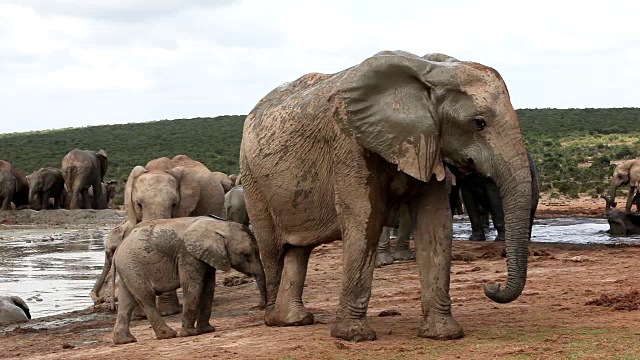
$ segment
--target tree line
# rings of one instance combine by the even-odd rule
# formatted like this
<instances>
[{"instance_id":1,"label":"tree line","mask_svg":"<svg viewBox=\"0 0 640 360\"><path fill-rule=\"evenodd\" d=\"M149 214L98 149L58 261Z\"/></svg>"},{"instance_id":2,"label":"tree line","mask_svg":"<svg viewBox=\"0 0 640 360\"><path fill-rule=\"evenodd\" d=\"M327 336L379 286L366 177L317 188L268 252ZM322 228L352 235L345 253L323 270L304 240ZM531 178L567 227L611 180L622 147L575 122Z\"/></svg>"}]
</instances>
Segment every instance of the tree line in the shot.
<instances>
[{"instance_id":1,"label":"tree line","mask_svg":"<svg viewBox=\"0 0 640 360\"><path fill-rule=\"evenodd\" d=\"M213 170L230 174L239 172L238 157L245 115L227 115L217 117L152 121L152 122L94 126L53 130L5 134L0 135L0 158L7 160L28 174L44 166L60 167L61 158L73 148L97 150L106 149L110 163L107 179L125 180L134 165L142 165L154 158L184 154L200 161ZM574 197L586 194L596 196L606 187L617 161L640 157L640 108L610 108L588 109L517 109L525 142L535 159L543 192L548 193L553 197L563 196Z\"/></svg>"}]
</instances>

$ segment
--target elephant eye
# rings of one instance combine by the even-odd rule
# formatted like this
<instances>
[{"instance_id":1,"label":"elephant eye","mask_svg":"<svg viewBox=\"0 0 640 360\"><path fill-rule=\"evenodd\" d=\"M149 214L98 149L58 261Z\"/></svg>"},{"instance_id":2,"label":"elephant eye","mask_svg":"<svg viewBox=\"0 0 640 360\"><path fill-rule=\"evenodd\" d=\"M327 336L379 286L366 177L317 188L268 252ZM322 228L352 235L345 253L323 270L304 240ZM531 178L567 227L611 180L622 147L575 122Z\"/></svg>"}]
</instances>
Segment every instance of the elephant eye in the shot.
<instances>
[{"instance_id":1,"label":"elephant eye","mask_svg":"<svg viewBox=\"0 0 640 360\"><path fill-rule=\"evenodd\" d=\"M476 116L478 117L474 117L473 119L475 130L479 132L485 129L486 127L486 122L485 118L481 116Z\"/></svg>"}]
</instances>

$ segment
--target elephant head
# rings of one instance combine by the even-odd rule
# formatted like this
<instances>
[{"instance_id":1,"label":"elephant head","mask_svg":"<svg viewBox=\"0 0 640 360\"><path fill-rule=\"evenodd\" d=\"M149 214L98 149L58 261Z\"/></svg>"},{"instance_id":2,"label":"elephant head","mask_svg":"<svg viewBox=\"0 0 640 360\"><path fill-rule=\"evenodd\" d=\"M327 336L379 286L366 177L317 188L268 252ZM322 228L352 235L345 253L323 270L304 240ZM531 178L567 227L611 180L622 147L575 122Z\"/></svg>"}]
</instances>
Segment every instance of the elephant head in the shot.
<instances>
[{"instance_id":1,"label":"elephant head","mask_svg":"<svg viewBox=\"0 0 640 360\"><path fill-rule=\"evenodd\" d=\"M330 98L335 121L341 130L355 139L361 146L377 154L406 174L423 182L429 182L433 175L438 182L445 179L445 164L461 174L474 173L490 178L499 187L505 215L505 233L508 273L506 286L485 284L485 294L496 302L505 303L515 300L523 290L526 280L531 219L532 183L528 159L516 113L511 103L507 87L499 73L492 68L473 62L460 61L444 54L428 54L422 57L402 51L383 51L344 72Z\"/></svg>"},{"instance_id":2,"label":"elephant head","mask_svg":"<svg viewBox=\"0 0 640 360\"><path fill-rule=\"evenodd\" d=\"M125 187L125 205L128 221L134 224L145 220L162 219L176 217L186 217L193 211L198 203L200 191L198 181L191 171L182 167L177 167L166 170L154 170L150 171L141 166L136 166L130 174Z\"/></svg>"}]
</instances>

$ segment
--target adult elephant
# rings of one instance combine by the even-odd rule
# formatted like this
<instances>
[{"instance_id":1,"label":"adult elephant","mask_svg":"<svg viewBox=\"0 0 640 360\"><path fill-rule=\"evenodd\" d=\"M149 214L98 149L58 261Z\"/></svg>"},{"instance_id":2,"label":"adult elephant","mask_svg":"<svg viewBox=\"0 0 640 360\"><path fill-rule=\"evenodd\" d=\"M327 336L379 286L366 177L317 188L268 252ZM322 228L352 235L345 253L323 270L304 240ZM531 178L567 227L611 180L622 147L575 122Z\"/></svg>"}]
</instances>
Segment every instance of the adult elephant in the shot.
<instances>
[{"instance_id":1,"label":"adult elephant","mask_svg":"<svg viewBox=\"0 0 640 360\"><path fill-rule=\"evenodd\" d=\"M532 186L526 153L517 116L511 104L505 83L495 69L473 62L463 62L442 54L429 54L422 57L401 51L383 51L350 68L334 74L312 73L278 87L261 99L245 120L240 157L241 174L249 216L257 237L266 273L268 298L265 323L272 326L308 325L314 323L314 317L303 305L302 294L309 256L316 245L343 239L343 266L342 289L335 322L331 327L332 336L350 340L373 340L377 336L366 319L378 241L382 230L403 204L407 204L413 217L422 295L423 320L418 331L419 336L440 339L451 339L463 336L463 329L452 316L449 289L451 258L452 221L444 165L456 167L462 173L476 172L494 179L500 190L505 209L506 246L508 274L506 286L485 284L485 294L495 302L506 303L519 298L526 281Z\"/></svg>"},{"instance_id":2,"label":"adult elephant","mask_svg":"<svg viewBox=\"0 0 640 360\"><path fill-rule=\"evenodd\" d=\"M632 205L636 203L636 211L640 211L640 196L636 196L638 193L638 188L640 185L640 159L631 159L623 162L617 165L614 171L610 184L608 201L611 207L616 207L617 205L615 200L617 189L621 186L629 184L629 188L626 205L625 209L626 213L630 213Z\"/></svg>"},{"instance_id":3,"label":"adult elephant","mask_svg":"<svg viewBox=\"0 0 640 360\"><path fill-rule=\"evenodd\" d=\"M16 208L24 207L29 205L29 183L26 176L23 171L18 168L14 166L9 162L4 160L0 160L0 170L6 170L10 172L15 179L15 187L11 199Z\"/></svg>"},{"instance_id":4,"label":"adult elephant","mask_svg":"<svg viewBox=\"0 0 640 360\"><path fill-rule=\"evenodd\" d=\"M29 177L29 199L30 207L34 210L49 209L49 199L53 198L54 201L53 208L57 209L63 207L62 198L64 190L64 179L61 170L53 167L48 167L44 168L41 168L33 173Z\"/></svg>"},{"instance_id":5,"label":"adult elephant","mask_svg":"<svg viewBox=\"0 0 640 360\"><path fill-rule=\"evenodd\" d=\"M28 322L31 318L30 309L22 299L18 296L14 296L2 295L0 298L0 325L5 325L10 324Z\"/></svg>"},{"instance_id":6,"label":"adult elephant","mask_svg":"<svg viewBox=\"0 0 640 360\"><path fill-rule=\"evenodd\" d=\"M62 160L62 171L65 183L70 193L71 197L70 209L98 209L98 200L101 196L102 189L101 185L108 168L108 160L106 152L102 149L97 152L89 150L80 150L76 148L70 151ZM94 196L90 202L88 191L91 186Z\"/></svg>"},{"instance_id":7,"label":"adult elephant","mask_svg":"<svg viewBox=\"0 0 640 360\"><path fill-rule=\"evenodd\" d=\"M128 234L135 225L142 221L193 216L199 216L212 214L220 217L224 216L224 191L221 184L208 168L201 163L184 155L179 155L171 159L164 157L149 161L144 167L136 166L130 173L125 188L124 200L127 217L125 221L109 233L106 242L110 245L105 247L105 261L102 272L95 284L91 294L96 303L105 295L100 292L111 269L113 254L117 246ZM161 294L158 300L160 311L164 316L179 313L180 308L175 290L170 292Z\"/></svg>"}]
</instances>

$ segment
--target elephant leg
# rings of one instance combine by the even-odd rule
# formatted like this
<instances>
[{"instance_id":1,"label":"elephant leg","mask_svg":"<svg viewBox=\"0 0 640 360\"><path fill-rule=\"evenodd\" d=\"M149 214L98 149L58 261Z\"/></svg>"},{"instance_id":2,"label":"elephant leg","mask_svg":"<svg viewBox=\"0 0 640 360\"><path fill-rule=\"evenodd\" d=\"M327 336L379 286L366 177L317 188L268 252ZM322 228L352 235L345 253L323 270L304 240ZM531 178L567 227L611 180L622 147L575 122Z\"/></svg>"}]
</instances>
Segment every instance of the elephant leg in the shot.
<instances>
[{"instance_id":1,"label":"elephant leg","mask_svg":"<svg viewBox=\"0 0 640 360\"><path fill-rule=\"evenodd\" d=\"M41 210L48 210L49 208L49 198L50 194L49 191L43 191L42 194L40 201L41 199Z\"/></svg>"},{"instance_id":2,"label":"elephant leg","mask_svg":"<svg viewBox=\"0 0 640 360\"><path fill-rule=\"evenodd\" d=\"M100 180L99 179L92 184L93 196L91 200L91 208L94 209L100 209L99 203L101 198L102 198L102 188Z\"/></svg>"},{"instance_id":3,"label":"elephant leg","mask_svg":"<svg viewBox=\"0 0 640 360\"><path fill-rule=\"evenodd\" d=\"M137 303L129 291L126 286L121 286L118 295L118 308L116 320L112 334L112 339L114 344L125 344L135 342L138 340L130 333L130 320L134 309L137 307Z\"/></svg>"},{"instance_id":4,"label":"elephant leg","mask_svg":"<svg viewBox=\"0 0 640 360\"><path fill-rule=\"evenodd\" d=\"M489 209L494 227L497 231L497 235L494 241L505 241L505 219L503 205L501 199L500 193L498 187L492 183L488 183L486 187L486 192Z\"/></svg>"},{"instance_id":5,"label":"elephant leg","mask_svg":"<svg viewBox=\"0 0 640 360\"><path fill-rule=\"evenodd\" d=\"M409 243L412 230L412 220L408 210L408 206L402 206L399 216L399 224L398 235L396 239L395 251L393 255L393 260L415 260L415 255L410 249Z\"/></svg>"},{"instance_id":6,"label":"elephant leg","mask_svg":"<svg viewBox=\"0 0 640 360\"><path fill-rule=\"evenodd\" d=\"M366 317L371 291L377 246L383 226L386 213L386 192L377 187L365 184L361 177L353 176L346 179L336 191L336 206L341 224L343 244L343 263L342 288L335 322L331 327L331 336L350 341L371 341L376 339L376 334L367 321ZM380 183L381 187L387 185Z\"/></svg>"},{"instance_id":7,"label":"elephant leg","mask_svg":"<svg viewBox=\"0 0 640 360\"><path fill-rule=\"evenodd\" d=\"M85 188L80 191L80 196L82 203L81 208L84 209L91 209L91 203L89 199L88 188Z\"/></svg>"},{"instance_id":8,"label":"elephant leg","mask_svg":"<svg viewBox=\"0 0 640 360\"><path fill-rule=\"evenodd\" d=\"M485 235L485 230L483 217L483 213L480 208L480 204L476 200L473 195L471 190L466 187L462 187L461 192L464 204L468 215L472 230L472 233L468 240L482 241L486 240Z\"/></svg>"},{"instance_id":9,"label":"elephant leg","mask_svg":"<svg viewBox=\"0 0 640 360\"><path fill-rule=\"evenodd\" d=\"M157 301L158 309L161 315L164 316L172 315L180 313L182 311L182 307L179 301L176 290L163 293L158 296Z\"/></svg>"},{"instance_id":10,"label":"elephant leg","mask_svg":"<svg viewBox=\"0 0 640 360\"><path fill-rule=\"evenodd\" d=\"M276 231L275 226L271 217L271 212L267 205L267 201L263 194L253 186L248 186L252 179L248 173L242 180L247 184L245 191L252 193L254 200L251 205L253 210L252 222L250 227L255 235L257 240L265 274L267 293L267 297L266 310L275 305L281 281L284 264L284 250L281 244L283 244Z\"/></svg>"},{"instance_id":11,"label":"elephant leg","mask_svg":"<svg viewBox=\"0 0 640 360\"><path fill-rule=\"evenodd\" d=\"M451 314L450 283L452 240L452 219L447 198L448 193L445 182L436 182L432 180L425 195L415 201L412 216L416 216L415 242L418 266L420 275L422 311L423 318L419 327L418 336L437 339L454 339L464 336L463 329Z\"/></svg>"},{"instance_id":12,"label":"elephant leg","mask_svg":"<svg viewBox=\"0 0 640 360\"><path fill-rule=\"evenodd\" d=\"M156 298L155 292L150 289L145 289L137 294L134 291L133 295L139 300L139 303L142 308L154 331L157 339L167 339L176 337L177 332L167 325L159 312L155 302Z\"/></svg>"},{"instance_id":13,"label":"elephant leg","mask_svg":"<svg viewBox=\"0 0 640 360\"><path fill-rule=\"evenodd\" d=\"M306 276L309 257L313 248L309 247L286 246L285 250L284 263L281 282L276 299L275 306L268 307L265 316L265 321L268 326L285 326L310 325L314 323L314 317L312 313L304 307L302 300L302 295Z\"/></svg>"},{"instance_id":14,"label":"elephant leg","mask_svg":"<svg viewBox=\"0 0 640 360\"><path fill-rule=\"evenodd\" d=\"M203 289L207 278L205 278L206 271L210 266L207 264L200 264L194 265L187 265L191 270L180 272L180 282L183 293L183 297L182 326L178 336L184 337L198 335L197 331L195 327L195 323L198 315L199 307ZM180 269L185 266L179 265Z\"/></svg>"},{"instance_id":15,"label":"elephant leg","mask_svg":"<svg viewBox=\"0 0 640 360\"><path fill-rule=\"evenodd\" d=\"M627 198L626 208L625 209L626 213L631 213L631 208L633 204L634 198L637 192L637 188L634 186L630 186Z\"/></svg>"},{"instance_id":16,"label":"elephant leg","mask_svg":"<svg viewBox=\"0 0 640 360\"><path fill-rule=\"evenodd\" d=\"M210 323L210 319L215 290L215 276L216 268L208 268L205 273L204 282L200 298L198 304L198 309L196 329L198 334L214 332L215 328Z\"/></svg>"},{"instance_id":17,"label":"elephant leg","mask_svg":"<svg viewBox=\"0 0 640 360\"><path fill-rule=\"evenodd\" d=\"M2 204L0 208L0 210L11 210L11 205L10 200L8 197L4 197L2 200Z\"/></svg>"},{"instance_id":18,"label":"elephant leg","mask_svg":"<svg viewBox=\"0 0 640 360\"><path fill-rule=\"evenodd\" d=\"M394 258L391 251L390 240L390 227L383 227L380 237L378 245L376 258L376 262L375 266L379 267L393 263Z\"/></svg>"}]
</instances>

